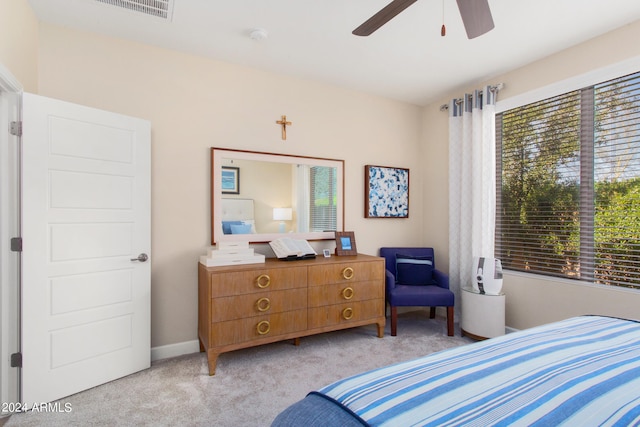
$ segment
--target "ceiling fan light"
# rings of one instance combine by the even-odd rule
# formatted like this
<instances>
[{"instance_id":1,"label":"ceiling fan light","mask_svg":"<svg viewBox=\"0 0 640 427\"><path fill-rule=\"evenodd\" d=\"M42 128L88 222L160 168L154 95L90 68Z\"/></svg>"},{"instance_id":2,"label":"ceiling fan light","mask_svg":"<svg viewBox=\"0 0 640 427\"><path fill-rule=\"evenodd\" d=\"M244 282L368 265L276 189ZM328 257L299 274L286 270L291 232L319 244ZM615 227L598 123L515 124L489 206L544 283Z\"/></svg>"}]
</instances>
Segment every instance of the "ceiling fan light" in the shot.
<instances>
[{"instance_id":1,"label":"ceiling fan light","mask_svg":"<svg viewBox=\"0 0 640 427\"><path fill-rule=\"evenodd\" d=\"M468 38L471 39L478 37L490 31L495 27L489 5L487 0L456 0L460 13Z\"/></svg>"}]
</instances>

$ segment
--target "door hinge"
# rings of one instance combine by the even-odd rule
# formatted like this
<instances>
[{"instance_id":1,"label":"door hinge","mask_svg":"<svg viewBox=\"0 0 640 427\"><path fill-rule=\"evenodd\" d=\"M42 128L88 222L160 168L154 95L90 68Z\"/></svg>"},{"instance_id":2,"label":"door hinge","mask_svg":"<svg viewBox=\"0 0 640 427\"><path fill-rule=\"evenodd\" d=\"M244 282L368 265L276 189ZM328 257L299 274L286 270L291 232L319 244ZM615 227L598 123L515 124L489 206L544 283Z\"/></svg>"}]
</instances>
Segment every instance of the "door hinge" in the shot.
<instances>
[{"instance_id":1,"label":"door hinge","mask_svg":"<svg viewBox=\"0 0 640 427\"><path fill-rule=\"evenodd\" d=\"M22 368L22 354L20 353L12 353L10 357L10 365L11 367L15 367Z\"/></svg>"},{"instance_id":2,"label":"door hinge","mask_svg":"<svg viewBox=\"0 0 640 427\"><path fill-rule=\"evenodd\" d=\"M22 121L12 121L10 124L10 131L11 135L20 136L18 137L22 136Z\"/></svg>"},{"instance_id":3,"label":"door hinge","mask_svg":"<svg viewBox=\"0 0 640 427\"><path fill-rule=\"evenodd\" d=\"M16 238L11 238L11 242L10 246L11 251L16 252L22 252L22 238L20 237L14 237Z\"/></svg>"}]
</instances>

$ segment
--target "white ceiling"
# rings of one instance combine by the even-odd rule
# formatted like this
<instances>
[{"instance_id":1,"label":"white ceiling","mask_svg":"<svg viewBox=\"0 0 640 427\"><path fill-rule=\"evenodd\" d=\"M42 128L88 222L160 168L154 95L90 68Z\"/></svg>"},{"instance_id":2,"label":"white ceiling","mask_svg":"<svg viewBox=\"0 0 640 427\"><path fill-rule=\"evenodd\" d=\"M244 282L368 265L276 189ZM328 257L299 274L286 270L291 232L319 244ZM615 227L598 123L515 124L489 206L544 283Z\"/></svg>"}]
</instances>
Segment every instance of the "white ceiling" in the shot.
<instances>
[{"instance_id":1,"label":"white ceiling","mask_svg":"<svg viewBox=\"0 0 640 427\"><path fill-rule=\"evenodd\" d=\"M353 36L351 31L387 4L389 0L173 0L173 14L166 20L91 0L29 0L38 18L42 21L127 39L293 76L325 82L420 105L433 102L452 90L488 79L640 19L640 0L489 0L495 24L495 30L473 40L467 40L455 0L419 0L368 38ZM249 37L249 31L261 27L269 33L265 40L255 41ZM440 36L444 8L447 37Z\"/></svg>"}]
</instances>

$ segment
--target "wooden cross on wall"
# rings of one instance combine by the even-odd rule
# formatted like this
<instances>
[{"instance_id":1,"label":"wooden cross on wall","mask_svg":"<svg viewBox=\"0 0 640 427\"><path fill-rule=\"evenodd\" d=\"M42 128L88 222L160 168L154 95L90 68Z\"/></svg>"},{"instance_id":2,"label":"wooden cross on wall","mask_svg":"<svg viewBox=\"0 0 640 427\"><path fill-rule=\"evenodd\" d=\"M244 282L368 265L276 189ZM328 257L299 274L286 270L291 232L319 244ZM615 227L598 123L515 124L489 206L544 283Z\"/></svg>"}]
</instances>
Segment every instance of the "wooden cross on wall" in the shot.
<instances>
[{"instance_id":1,"label":"wooden cross on wall","mask_svg":"<svg viewBox=\"0 0 640 427\"><path fill-rule=\"evenodd\" d=\"M287 120L286 115L282 115L281 118L281 120L275 122L278 124L282 126L282 140L286 140L286 126L291 125L292 125L292 122L288 121Z\"/></svg>"}]
</instances>

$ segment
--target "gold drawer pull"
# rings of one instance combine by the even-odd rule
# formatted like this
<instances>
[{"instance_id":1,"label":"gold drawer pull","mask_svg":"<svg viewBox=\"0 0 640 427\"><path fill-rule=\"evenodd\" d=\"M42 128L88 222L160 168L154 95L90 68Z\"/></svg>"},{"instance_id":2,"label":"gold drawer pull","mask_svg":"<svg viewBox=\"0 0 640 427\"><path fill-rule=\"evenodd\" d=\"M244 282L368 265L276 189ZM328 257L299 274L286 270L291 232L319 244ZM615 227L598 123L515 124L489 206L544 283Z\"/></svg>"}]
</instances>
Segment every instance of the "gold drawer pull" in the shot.
<instances>
[{"instance_id":1,"label":"gold drawer pull","mask_svg":"<svg viewBox=\"0 0 640 427\"><path fill-rule=\"evenodd\" d=\"M263 274L259 276L258 276L256 280L256 283L259 288L267 288L270 284L271 280L268 274Z\"/></svg>"},{"instance_id":2,"label":"gold drawer pull","mask_svg":"<svg viewBox=\"0 0 640 427\"><path fill-rule=\"evenodd\" d=\"M354 295L354 291L353 288L349 287L346 288L342 290L342 297L347 300L351 299Z\"/></svg>"},{"instance_id":3,"label":"gold drawer pull","mask_svg":"<svg viewBox=\"0 0 640 427\"><path fill-rule=\"evenodd\" d=\"M262 321L257 324L257 325L256 329L258 334L261 335L265 335L269 333L270 331L270 325L269 321Z\"/></svg>"},{"instance_id":4,"label":"gold drawer pull","mask_svg":"<svg viewBox=\"0 0 640 427\"><path fill-rule=\"evenodd\" d=\"M264 297L257 300L256 305L257 310L261 312L264 312L270 309L270 302L269 298Z\"/></svg>"},{"instance_id":5,"label":"gold drawer pull","mask_svg":"<svg viewBox=\"0 0 640 427\"><path fill-rule=\"evenodd\" d=\"M342 270L342 275L344 279L349 280L353 278L354 276L354 269L351 267L346 267L346 268Z\"/></svg>"},{"instance_id":6,"label":"gold drawer pull","mask_svg":"<svg viewBox=\"0 0 640 427\"><path fill-rule=\"evenodd\" d=\"M354 313L353 314L353 309L349 307L346 307L342 312L342 316L345 320L349 320L353 317Z\"/></svg>"}]
</instances>

